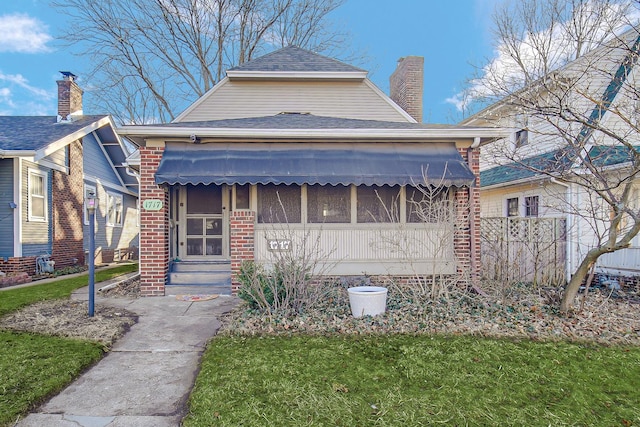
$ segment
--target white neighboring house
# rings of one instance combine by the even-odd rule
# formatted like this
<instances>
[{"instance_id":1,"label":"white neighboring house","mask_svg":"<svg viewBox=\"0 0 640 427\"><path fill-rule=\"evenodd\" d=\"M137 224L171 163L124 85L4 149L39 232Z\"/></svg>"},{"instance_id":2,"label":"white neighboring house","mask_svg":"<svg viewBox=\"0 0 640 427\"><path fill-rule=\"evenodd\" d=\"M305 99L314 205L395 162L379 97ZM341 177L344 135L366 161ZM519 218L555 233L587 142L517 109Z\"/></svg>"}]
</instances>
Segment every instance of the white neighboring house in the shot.
<instances>
[{"instance_id":1,"label":"white neighboring house","mask_svg":"<svg viewBox=\"0 0 640 427\"><path fill-rule=\"evenodd\" d=\"M629 175L633 185L630 202L637 213L640 202L640 177L629 172L631 167L638 172L640 144L637 119L640 102L638 94L640 34L637 29L631 29L604 45L596 48L513 96L519 99L515 102L506 98L488 107L459 124L477 126L498 125L512 130L511 137L483 146L480 159L481 181L481 214L482 218L499 217L513 217L566 218L566 278L574 273L587 252L597 244L611 224L611 207L581 185L561 179L569 174L580 179L593 179L595 175L589 172L574 150L578 145L582 154L597 171L611 177ZM636 236L628 248L602 255L596 265L597 271L608 275L640 277L640 236ZM559 118L558 109L564 114L579 112L582 117L564 122L552 122ZM543 101L559 96L545 105L558 110L550 115L541 108ZM625 145L606 134L609 129L616 135L624 135ZM528 95L535 110L529 111L521 106L528 103ZM631 222L623 219L621 227L628 227ZM563 137L558 129L569 131Z\"/></svg>"}]
</instances>

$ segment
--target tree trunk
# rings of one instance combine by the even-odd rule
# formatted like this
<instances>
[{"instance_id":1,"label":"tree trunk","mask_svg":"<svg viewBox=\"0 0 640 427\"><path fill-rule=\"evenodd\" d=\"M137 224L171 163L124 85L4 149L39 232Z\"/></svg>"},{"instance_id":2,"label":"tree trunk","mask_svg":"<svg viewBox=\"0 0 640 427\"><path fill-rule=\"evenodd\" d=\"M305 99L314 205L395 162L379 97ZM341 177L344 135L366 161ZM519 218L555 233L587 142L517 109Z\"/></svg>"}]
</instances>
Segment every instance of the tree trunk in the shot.
<instances>
[{"instance_id":1,"label":"tree trunk","mask_svg":"<svg viewBox=\"0 0 640 427\"><path fill-rule=\"evenodd\" d=\"M560 305L560 312L567 313L572 309L577 293L580 287L589 273L592 266L603 253L608 252L600 248L594 248L588 252L571 278L565 289Z\"/></svg>"}]
</instances>

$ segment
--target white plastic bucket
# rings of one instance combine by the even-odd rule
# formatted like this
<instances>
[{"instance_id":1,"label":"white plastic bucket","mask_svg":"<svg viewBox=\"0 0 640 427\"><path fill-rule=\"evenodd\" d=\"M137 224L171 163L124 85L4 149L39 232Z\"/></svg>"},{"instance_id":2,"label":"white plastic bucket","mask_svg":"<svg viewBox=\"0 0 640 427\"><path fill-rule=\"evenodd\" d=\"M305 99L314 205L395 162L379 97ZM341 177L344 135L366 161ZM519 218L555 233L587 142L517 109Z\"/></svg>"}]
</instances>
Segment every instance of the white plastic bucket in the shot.
<instances>
[{"instance_id":1,"label":"white plastic bucket","mask_svg":"<svg viewBox=\"0 0 640 427\"><path fill-rule=\"evenodd\" d=\"M373 316L383 314L386 310L387 288L374 286L357 286L348 289L350 305L353 316L357 318L367 315Z\"/></svg>"}]
</instances>

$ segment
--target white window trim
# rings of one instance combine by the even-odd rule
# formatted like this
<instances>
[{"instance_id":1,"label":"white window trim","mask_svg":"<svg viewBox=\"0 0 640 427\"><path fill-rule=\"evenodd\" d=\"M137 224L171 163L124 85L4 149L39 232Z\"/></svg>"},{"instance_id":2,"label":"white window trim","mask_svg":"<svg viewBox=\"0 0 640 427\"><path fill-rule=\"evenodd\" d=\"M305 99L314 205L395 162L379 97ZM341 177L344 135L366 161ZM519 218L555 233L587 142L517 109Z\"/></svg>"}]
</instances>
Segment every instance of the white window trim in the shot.
<instances>
[{"instance_id":1,"label":"white window trim","mask_svg":"<svg viewBox=\"0 0 640 427\"><path fill-rule=\"evenodd\" d=\"M123 227L123 221L124 209L123 202L124 202L122 194L107 192L106 201L106 225L112 227ZM121 212L120 213L120 223L110 223L111 201L111 196L115 199L120 199Z\"/></svg>"},{"instance_id":2,"label":"white window trim","mask_svg":"<svg viewBox=\"0 0 640 427\"><path fill-rule=\"evenodd\" d=\"M519 195L517 196L509 196L505 197L503 205L504 207L504 217L511 218L515 218L523 216L523 197ZM514 216L510 216L509 213L509 200L511 200L512 199L517 199L518 201L518 214Z\"/></svg>"},{"instance_id":3,"label":"white window trim","mask_svg":"<svg viewBox=\"0 0 640 427\"><path fill-rule=\"evenodd\" d=\"M96 198L98 197L97 192L96 186L95 185L85 184L84 186L84 190L83 211L83 219L84 225L89 225L89 220L86 205L86 199L88 191L89 190L91 190Z\"/></svg>"},{"instance_id":4,"label":"white window trim","mask_svg":"<svg viewBox=\"0 0 640 427\"><path fill-rule=\"evenodd\" d=\"M48 195L49 191L48 173L37 169L28 168L27 200L28 204L28 221L33 222L37 222L48 223ZM33 215L32 210L33 205L32 200L32 178L33 174L43 178L43 187L44 213L44 217L38 217Z\"/></svg>"}]
</instances>

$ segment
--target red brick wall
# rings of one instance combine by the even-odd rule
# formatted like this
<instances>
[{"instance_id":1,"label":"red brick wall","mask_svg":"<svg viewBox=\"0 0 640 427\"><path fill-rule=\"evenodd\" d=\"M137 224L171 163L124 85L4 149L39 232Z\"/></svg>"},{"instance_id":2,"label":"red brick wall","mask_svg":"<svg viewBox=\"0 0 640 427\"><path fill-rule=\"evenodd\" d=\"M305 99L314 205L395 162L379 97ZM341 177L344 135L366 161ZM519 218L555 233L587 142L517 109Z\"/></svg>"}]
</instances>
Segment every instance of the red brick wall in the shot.
<instances>
[{"instance_id":1,"label":"red brick wall","mask_svg":"<svg viewBox=\"0 0 640 427\"><path fill-rule=\"evenodd\" d=\"M390 98L418 122L421 123L423 118L423 78L424 58L417 56L410 56L399 59L396 70L390 77Z\"/></svg>"},{"instance_id":2,"label":"red brick wall","mask_svg":"<svg viewBox=\"0 0 640 427\"><path fill-rule=\"evenodd\" d=\"M476 176L474 184L471 188L460 188L455 191L455 203L457 215L457 222L455 226L454 246L454 250L458 263L459 272L468 276L472 284L477 284L480 276L480 196L479 187L480 183L479 178L479 150L470 148L459 148L459 152L463 158L468 162L470 168Z\"/></svg>"},{"instance_id":3,"label":"red brick wall","mask_svg":"<svg viewBox=\"0 0 640 427\"><path fill-rule=\"evenodd\" d=\"M141 164L140 175L140 201L141 207L145 200L154 199L163 201L163 208L158 211L149 211L141 208L140 217L140 255L139 259L140 265L140 288L142 296L159 296L164 295L168 272L169 262L169 214L168 191L155 184L154 176L165 148L156 148L140 147Z\"/></svg>"},{"instance_id":4,"label":"red brick wall","mask_svg":"<svg viewBox=\"0 0 640 427\"><path fill-rule=\"evenodd\" d=\"M9 257L6 262L0 258L0 271L1 271L7 274L12 273L26 272L26 273L31 275L35 274L35 261L36 257Z\"/></svg>"},{"instance_id":5,"label":"red brick wall","mask_svg":"<svg viewBox=\"0 0 640 427\"><path fill-rule=\"evenodd\" d=\"M232 294L237 295L240 285L236 278L243 260L254 260L254 240L255 218L255 212L246 210L239 210L231 213L230 218L230 246L231 267L232 283Z\"/></svg>"},{"instance_id":6,"label":"red brick wall","mask_svg":"<svg viewBox=\"0 0 640 427\"><path fill-rule=\"evenodd\" d=\"M83 200L84 196L83 183L83 148L80 141L75 141L69 145L69 174L54 170L52 176L52 227L53 245L51 259L55 261L55 269L78 264L83 255Z\"/></svg>"}]
</instances>

